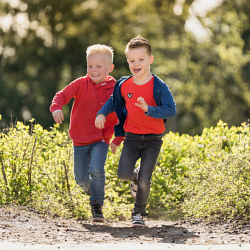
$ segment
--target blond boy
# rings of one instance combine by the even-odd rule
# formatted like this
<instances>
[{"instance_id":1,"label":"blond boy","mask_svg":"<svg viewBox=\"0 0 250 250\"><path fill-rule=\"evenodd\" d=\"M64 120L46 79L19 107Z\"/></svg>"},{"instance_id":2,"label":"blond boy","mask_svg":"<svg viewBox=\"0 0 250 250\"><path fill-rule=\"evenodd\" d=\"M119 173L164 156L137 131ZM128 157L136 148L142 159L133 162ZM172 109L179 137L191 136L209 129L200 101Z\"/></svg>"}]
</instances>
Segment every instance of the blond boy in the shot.
<instances>
[{"instance_id":1,"label":"blond boy","mask_svg":"<svg viewBox=\"0 0 250 250\"><path fill-rule=\"evenodd\" d=\"M56 93L51 105L50 110L56 123L61 124L64 119L64 115L62 111L62 106L68 104L71 99L74 98L74 102L71 113L70 120L69 135L73 142L74 168L75 179L78 185L83 189L86 194L90 195L90 202L93 219L94 222L104 222L104 217L102 211L105 195L105 172L104 167L110 142L114 132L114 126L118 120L115 112L109 114L106 119L106 126L101 130L95 127L95 118L97 113L112 94L115 83L115 79L109 75L113 70L113 49L105 45L98 44L88 47L86 52L87 66L87 75L79 78L73 81L62 90ZM116 137L110 145L113 152L115 152L116 148L122 141L122 137Z\"/></svg>"}]
</instances>

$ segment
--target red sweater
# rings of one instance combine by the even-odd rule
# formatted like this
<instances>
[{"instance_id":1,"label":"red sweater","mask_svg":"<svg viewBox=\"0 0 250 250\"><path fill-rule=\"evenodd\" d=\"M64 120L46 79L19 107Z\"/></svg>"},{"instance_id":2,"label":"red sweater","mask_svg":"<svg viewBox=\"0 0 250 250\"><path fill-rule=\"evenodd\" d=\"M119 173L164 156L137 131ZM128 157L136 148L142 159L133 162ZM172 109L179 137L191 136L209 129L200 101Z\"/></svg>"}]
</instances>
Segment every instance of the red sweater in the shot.
<instances>
[{"instance_id":1,"label":"red sweater","mask_svg":"<svg viewBox=\"0 0 250 250\"><path fill-rule=\"evenodd\" d=\"M70 122L69 134L74 146L81 146L91 144L100 141L105 141L108 145L114 133L114 125L116 125L118 121L115 111L106 117L105 129L99 129L95 127L95 120L97 112L99 111L112 94L115 83L115 79L113 77L109 76L107 81L97 84L95 84L87 74L86 76L79 78L72 82L68 85L62 90L56 93L56 94L52 101L50 108L51 113L57 110L62 110L62 106L68 104L71 98L75 98L71 113ZM116 137L113 142L114 144L119 145L122 141L124 137Z\"/></svg>"}]
</instances>

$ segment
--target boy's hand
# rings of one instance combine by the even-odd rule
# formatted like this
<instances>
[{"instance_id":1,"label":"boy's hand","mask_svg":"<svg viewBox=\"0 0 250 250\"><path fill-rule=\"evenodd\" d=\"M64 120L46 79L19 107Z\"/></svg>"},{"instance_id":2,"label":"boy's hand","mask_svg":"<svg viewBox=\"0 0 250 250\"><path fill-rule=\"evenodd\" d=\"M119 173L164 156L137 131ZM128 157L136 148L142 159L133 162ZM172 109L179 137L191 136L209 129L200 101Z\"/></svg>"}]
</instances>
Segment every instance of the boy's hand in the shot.
<instances>
[{"instance_id":1,"label":"boy's hand","mask_svg":"<svg viewBox=\"0 0 250 250\"><path fill-rule=\"evenodd\" d=\"M144 99L145 98L139 97L137 100L138 103L135 103L136 106L141 108L144 112L148 112L148 106Z\"/></svg>"},{"instance_id":2,"label":"boy's hand","mask_svg":"<svg viewBox=\"0 0 250 250\"><path fill-rule=\"evenodd\" d=\"M103 129L104 127L104 123L105 125L106 120L105 116L102 114L100 114L96 117L95 122L95 126L100 129Z\"/></svg>"},{"instance_id":3,"label":"boy's hand","mask_svg":"<svg viewBox=\"0 0 250 250\"><path fill-rule=\"evenodd\" d=\"M113 154L115 154L117 146L118 145L116 145L112 142L110 143L110 147L111 149Z\"/></svg>"},{"instance_id":4,"label":"boy's hand","mask_svg":"<svg viewBox=\"0 0 250 250\"><path fill-rule=\"evenodd\" d=\"M64 120L64 115L62 111L60 110L59 110L53 114L54 121L58 124L62 124L62 123Z\"/></svg>"}]
</instances>

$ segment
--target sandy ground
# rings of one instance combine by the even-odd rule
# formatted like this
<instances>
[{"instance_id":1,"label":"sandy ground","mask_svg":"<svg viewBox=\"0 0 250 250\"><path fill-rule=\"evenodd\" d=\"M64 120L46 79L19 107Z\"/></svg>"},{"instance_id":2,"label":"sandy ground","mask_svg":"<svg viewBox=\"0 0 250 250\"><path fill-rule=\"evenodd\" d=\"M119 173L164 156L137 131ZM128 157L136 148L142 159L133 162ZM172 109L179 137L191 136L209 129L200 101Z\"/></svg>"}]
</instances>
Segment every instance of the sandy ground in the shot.
<instances>
[{"instance_id":1,"label":"sandy ground","mask_svg":"<svg viewBox=\"0 0 250 250\"><path fill-rule=\"evenodd\" d=\"M209 245L218 245L226 247L227 246L242 247L239 249L250 249L250 224L240 225L234 220L218 223L201 220L188 220L175 222L154 220L148 219L146 222L147 226L143 228L131 228L131 220L121 221L114 221L108 220L104 223L94 223L90 220L86 220L77 221L72 219L56 218L52 218L48 216L44 216L19 208L0 208L0 241L1 245L0 249L5 249L3 244L10 244L15 243L18 248L15 249L21 249L21 246L29 246L40 245L40 250L44 246L52 246L63 249L71 249L70 246L77 250L77 246L92 246L91 249L99 244L116 244L115 248L123 249L121 246L129 245L131 250L134 245L138 247L143 245L145 250L147 245L155 246L164 244L169 249L185 249L180 246L186 246L186 249L196 249L195 247L199 245L204 245L203 249ZM191 245L194 248L187 248ZM178 246L178 248L173 247Z\"/></svg>"}]
</instances>

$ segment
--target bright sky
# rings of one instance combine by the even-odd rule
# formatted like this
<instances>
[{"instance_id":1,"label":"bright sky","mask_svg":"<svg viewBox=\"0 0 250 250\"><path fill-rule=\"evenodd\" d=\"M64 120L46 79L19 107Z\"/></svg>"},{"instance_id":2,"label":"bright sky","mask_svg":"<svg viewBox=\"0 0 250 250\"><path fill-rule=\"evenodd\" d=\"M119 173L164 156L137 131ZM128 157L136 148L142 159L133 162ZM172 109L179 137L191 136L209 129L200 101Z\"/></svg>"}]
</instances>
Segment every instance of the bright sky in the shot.
<instances>
[{"instance_id":1,"label":"bright sky","mask_svg":"<svg viewBox=\"0 0 250 250\"><path fill-rule=\"evenodd\" d=\"M196 13L200 16L202 16L204 17L208 11L210 11L214 9L222 4L223 0L196 0L196 2L195 0L191 6L190 11L190 13L191 15Z\"/></svg>"},{"instance_id":2,"label":"bright sky","mask_svg":"<svg viewBox=\"0 0 250 250\"><path fill-rule=\"evenodd\" d=\"M202 25L196 16L205 17L207 12L212 10L221 5L223 1L224 0L195 0L191 6L189 10L190 16L186 21L185 26L185 30L188 32L192 32L196 38L198 42L203 42L205 39L209 34L209 30L208 30L202 26Z\"/></svg>"}]
</instances>

